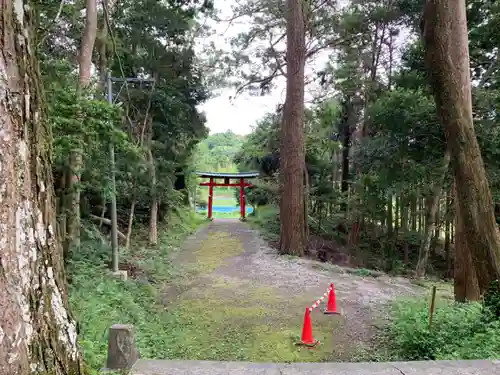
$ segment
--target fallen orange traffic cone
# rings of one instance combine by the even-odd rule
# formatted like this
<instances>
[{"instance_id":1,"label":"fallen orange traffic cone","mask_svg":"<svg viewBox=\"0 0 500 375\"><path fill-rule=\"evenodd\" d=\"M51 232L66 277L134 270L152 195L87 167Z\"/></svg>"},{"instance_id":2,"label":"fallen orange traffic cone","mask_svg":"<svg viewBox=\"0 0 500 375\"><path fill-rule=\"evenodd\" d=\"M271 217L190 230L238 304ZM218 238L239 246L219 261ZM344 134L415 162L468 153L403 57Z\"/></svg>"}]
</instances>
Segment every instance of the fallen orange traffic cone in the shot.
<instances>
[{"instance_id":1,"label":"fallen orange traffic cone","mask_svg":"<svg viewBox=\"0 0 500 375\"><path fill-rule=\"evenodd\" d=\"M327 307L325 311L324 310L324 314L339 314L341 313L337 311L336 296L335 292L334 285L335 284L331 283L328 298Z\"/></svg>"},{"instance_id":2,"label":"fallen orange traffic cone","mask_svg":"<svg viewBox=\"0 0 500 375\"><path fill-rule=\"evenodd\" d=\"M303 327L301 339L299 343L297 344L301 345L312 346L310 347L317 345L319 342L313 338L311 316L310 318L311 311L309 307L306 307L306 311L305 311Z\"/></svg>"}]
</instances>

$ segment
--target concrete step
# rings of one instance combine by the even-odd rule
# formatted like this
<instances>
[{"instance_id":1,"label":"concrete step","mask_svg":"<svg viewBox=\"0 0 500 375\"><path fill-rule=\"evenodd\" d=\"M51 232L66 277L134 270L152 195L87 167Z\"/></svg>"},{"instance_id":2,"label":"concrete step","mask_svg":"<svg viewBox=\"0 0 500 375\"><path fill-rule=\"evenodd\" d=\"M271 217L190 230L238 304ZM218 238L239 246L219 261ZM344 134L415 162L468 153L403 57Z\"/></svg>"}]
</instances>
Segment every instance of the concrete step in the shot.
<instances>
[{"instance_id":1,"label":"concrete step","mask_svg":"<svg viewBox=\"0 0 500 375\"><path fill-rule=\"evenodd\" d=\"M493 375L500 374L500 361L433 361L411 362L377 363L308 363L286 364L232 362L188 361L147 360L139 360L131 370L131 375L239 375L243 374L262 375Z\"/></svg>"}]
</instances>

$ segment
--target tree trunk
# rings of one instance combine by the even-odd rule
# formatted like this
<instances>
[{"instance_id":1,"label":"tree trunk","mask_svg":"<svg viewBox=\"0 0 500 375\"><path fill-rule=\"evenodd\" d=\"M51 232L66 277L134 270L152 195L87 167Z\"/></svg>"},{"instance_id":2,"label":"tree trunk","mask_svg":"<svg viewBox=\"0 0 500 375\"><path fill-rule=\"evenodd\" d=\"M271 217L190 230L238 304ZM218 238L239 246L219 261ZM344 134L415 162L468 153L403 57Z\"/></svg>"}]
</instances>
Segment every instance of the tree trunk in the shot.
<instances>
[{"instance_id":1,"label":"tree trunk","mask_svg":"<svg viewBox=\"0 0 500 375\"><path fill-rule=\"evenodd\" d=\"M158 231L157 227L158 217L158 203L156 191L156 172L155 167L154 160L151 148L151 142L149 142L148 159L149 166L150 170L151 186L151 197L150 216L150 220L149 241L150 245L157 245L158 241Z\"/></svg>"},{"instance_id":2,"label":"tree trunk","mask_svg":"<svg viewBox=\"0 0 500 375\"><path fill-rule=\"evenodd\" d=\"M349 119L344 125L343 134L343 140L341 158L341 187L342 197L341 210L347 214L348 207L347 200L348 202L349 180L350 172L349 165L350 167L349 159L351 136Z\"/></svg>"},{"instance_id":3,"label":"tree trunk","mask_svg":"<svg viewBox=\"0 0 500 375\"><path fill-rule=\"evenodd\" d=\"M455 188L454 196L456 217L456 229L455 252L454 275L454 293L455 301L462 302L480 300L481 293L478 281L478 277L476 269L472 265L473 262L470 249L469 250L465 232L463 227L463 223L461 218L460 207L457 203L456 190Z\"/></svg>"},{"instance_id":4,"label":"tree trunk","mask_svg":"<svg viewBox=\"0 0 500 375\"><path fill-rule=\"evenodd\" d=\"M103 219L105 218L106 210L107 212L107 206L106 199L107 198L103 197L102 202L101 219ZM99 223L99 229L101 229L103 224L103 220L101 220Z\"/></svg>"},{"instance_id":5,"label":"tree trunk","mask_svg":"<svg viewBox=\"0 0 500 375\"><path fill-rule=\"evenodd\" d=\"M85 28L81 40L79 60L79 85L82 89L88 87L91 81L92 64L92 60L94 45L96 39L98 22L97 21L98 17L96 0L86 0L86 19Z\"/></svg>"},{"instance_id":6,"label":"tree trunk","mask_svg":"<svg viewBox=\"0 0 500 375\"><path fill-rule=\"evenodd\" d=\"M446 203L445 226L445 233L444 248L446 264L446 278L452 278L452 269L451 264L452 266L451 242L451 220L453 217L452 200L451 195L449 190L446 195Z\"/></svg>"},{"instance_id":7,"label":"tree trunk","mask_svg":"<svg viewBox=\"0 0 500 375\"><path fill-rule=\"evenodd\" d=\"M399 221L400 205L399 196L397 195L395 195L395 199L394 216L394 228L396 236L396 239L399 231Z\"/></svg>"},{"instance_id":8,"label":"tree trunk","mask_svg":"<svg viewBox=\"0 0 500 375\"><path fill-rule=\"evenodd\" d=\"M281 168L281 189L280 216L281 220L280 241L280 252L284 254L298 255L299 256L304 254L307 241L306 234L306 224L304 208L304 162L305 158L304 141L304 86L305 42L304 5L302 0L286 0L287 63L287 81L286 98L281 126L280 164Z\"/></svg>"},{"instance_id":9,"label":"tree trunk","mask_svg":"<svg viewBox=\"0 0 500 375\"><path fill-rule=\"evenodd\" d=\"M439 200L443 183L450 164L450 152L445 151L439 178L435 183L433 187L430 199L428 201L426 216L424 235L419 250L419 255L416 270L416 278L422 278L425 274L433 235L436 228L436 215L438 208Z\"/></svg>"},{"instance_id":10,"label":"tree trunk","mask_svg":"<svg viewBox=\"0 0 500 375\"><path fill-rule=\"evenodd\" d=\"M440 202L441 194L441 192L439 198L438 196L437 205L435 219L435 229L434 238L437 240L439 240L440 236L441 222Z\"/></svg>"},{"instance_id":11,"label":"tree trunk","mask_svg":"<svg viewBox=\"0 0 500 375\"><path fill-rule=\"evenodd\" d=\"M422 231L425 226L425 215L424 217L425 209L425 201L423 197L421 196L419 196L418 201L418 210L419 214L418 221L418 230L421 234L422 232Z\"/></svg>"},{"instance_id":12,"label":"tree trunk","mask_svg":"<svg viewBox=\"0 0 500 375\"><path fill-rule=\"evenodd\" d=\"M0 0L0 76L0 134L0 307L0 374L23 375L37 372L58 375L73 375L83 373L77 348L77 328L69 310L62 249L56 231L55 203L49 151L51 142L51 134L44 120L37 69L38 63L34 60L30 21L35 18L32 13L33 5L22 1Z\"/></svg>"},{"instance_id":13,"label":"tree trunk","mask_svg":"<svg viewBox=\"0 0 500 375\"><path fill-rule=\"evenodd\" d=\"M408 227L408 221L409 215L408 206L409 202L408 199L408 195L403 193L400 198L401 204L401 227L403 235L403 261L406 266L409 262L409 248Z\"/></svg>"},{"instance_id":14,"label":"tree trunk","mask_svg":"<svg viewBox=\"0 0 500 375\"><path fill-rule=\"evenodd\" d=\"M110 9L108 0L102 0L103 11L102 14L102 20L98 28L98 33L96 33L96 37L95 41L97 52L97 67L100 77L99 81L101 86L100 89L101 92L106 93L107 68L108 52L108 30L107 19L109 16L109 9Z\"/></svg>"},{"instance_id":15,"label":"tree trunk","mask_svg":"<svg viewBox=\"0 0 500 375\"><path fill-rule=\"evenodd\" d=\"M417 214L418 209L417 202L418 192L414 190L411 194L410 203L411 220L410 224L412 233L417 231L417 218L418 212Z\"/></svg>"},{"instance_id":16,"label":"tree trunk","mask_svg":"<svg viewBox=\"0 0 500 375\"><path fill-rule=\"evenodd\" d=\"M70 179L68 181L69 190L68 192L67 207L66 226L67 234L65 238L66 240L64 247L66 257L69 253L69 249L73 246L77 249L80 245L80 228L81 224L80 217L80 185L81 172L83 164L82 154L82 150L78 149L75 149L70 152L68 171Z\"/></svg>"},{"instance_id":17,"label":"tree trunk","mask_svg":"<svg viewBox=\"0 0 500 375\"><path fill-rule=\"evenodd\" d=\"M80 243L80 229L81 225L80 212L80 189L79 184L83 167L83 158L81 149L76 148L70 152L69 159L69 168L71 175L70 183L68 187L70 196L67 203L67 230L66 241L64 245L65 254L69 252L70 247L79 247ZM91 80L92 56L97 30L97 7L96 0L86 0L86 23L81 42L79 61L79 89L84 89L89 86Z\"/></svg>"},{"instance_id":18,"label":"tree trunk","mask_svg":"<svg viewBox=\"0 0 500 375\"><path fill-rule=\"evenodd\" d=\"M393 198L392 194L389 194L387 198L387 232L389 236L393 236L393 223L394 225L393 216Z\"/></svg>"},{"instance_id":19,"label":"tree trunk","mask_svg":"<svg viewBox=\"0 0 500 375\"><path fill-rule=\"evenodd\" d=\"M304 210L304 224L305 230L306 248L307 246L307 240L309 237L310 232L309 227L309 209L310 191L310 187L309 174L307 168L307 166L304 159L303 173L304 175Z\"/></svg>"},{"instance_id":20,"label":"tree trunk","mask_svg":"<svg viewBox=\"0 0 500 375\"><path fill-rule=\"evenodd\" d=\"M126 237L126 241L125 248L129 249L131 237L133 226L133 222L134 218L135 208L136 203L135 199L134 199L131 205L130 210L128 223Z\"/></svg>"},{"instance_id":21,"label":"tree trunk","mask_svg":"<svg viewBox=\"0 0 500 375\"><path fill-rule=\"evenodd\" d=\"M466 0L428 0L424 13L423 35L426 48L426 61L432 81L436 104L444 129L456 182L457 204L461 226L456 229L466 232L460 234L467 246L477 272L480 293L486 291L490 283L500 277L500 238L495 220L492 199L484 165L473 127L471 88L469 65L468 38L466 16Z\"/></svg>"}]
</instances>

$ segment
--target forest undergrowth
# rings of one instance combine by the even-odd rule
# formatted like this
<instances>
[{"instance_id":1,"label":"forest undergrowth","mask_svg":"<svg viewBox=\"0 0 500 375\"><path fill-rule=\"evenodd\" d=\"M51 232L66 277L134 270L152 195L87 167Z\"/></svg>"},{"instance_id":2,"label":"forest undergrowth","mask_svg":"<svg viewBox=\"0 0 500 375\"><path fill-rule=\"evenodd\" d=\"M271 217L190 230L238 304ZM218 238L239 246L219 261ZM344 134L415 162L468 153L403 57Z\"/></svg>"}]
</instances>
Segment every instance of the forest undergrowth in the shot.
<instances>
[{"instance_id":1,"label":"forest undergrowth","mask_svg":"<svg viewBox=\"0 0 500 375\"><path fill-rule=\"evenodd\" d=\"M147 246L147 235L145 231L138 230L130 249L121 249L120 262L120 269L127 270L129 280L123 281L111 276L107 262L112 249L96 230L87 229L80 251L72 253L68 269L70 284L70 302L80 326L79 340L87 364L94 375L106 364L108 328L114 324L131 324L135 327L138 346L142 357L156 359L168 357L169 348L175 347L175 331L179 326L175 315L170 314L162 303L162 291L171 280L179 276L180 271L174 268L170 262L170 258L177 250L187 236L195 231L203 221L200 216L184 211L171 214L161 233L158 246Z\"/></svg>"},{"instance_id":2,"label":"forest undergrowth","mask_svg":"<svg viewBox=\"0 0 500 375\"><path fill-rule=\"evenodd\" d=\"M172 358L180 354L175 351L176 340L181 340L184 328L181 315L169 310L162 301L162 292L171 281L182 276L182 270L173 266L170 260L186 237L195 231L203 221L200 215L179 212L171 215L162 232L160 244L155 247L146 246L146 233L139 230L129 250L123 250L120 259L120 268L128 272L128 281L122 281L112 277L108 270L109 246L97 231L87 229L80 251L72 254L68 270L70 281L70 302L80 325L80 341L88 367L95 373L105 365L108 328L114 323L133 324L136 330L138 344L142 357L154 359ZM429 302L427 298L395 300L387 308L387 320L377 323L376 347L371 350L360 349L354 360L361 361L378 361L500 358L500 330L498 289L487 295L487 303L469 303L461 304L453 302L451 284L439 281L437 304L432 325L429 329ZM276 219L276 211L271 208L262 208L249 218L250 224L260 228L262 233L270 242L275 241L279 223ZM377 278L378 272L359 267L354 273L364 273ZM425 285L433 284L426 280Z\"/></svg>"},{"instance_id":3,"label":"forest undergrowth","mask_svg":"<svg viewBox=\"0 0 500 375\"><path fill-rule=\"evenodd\" d=\"M361 349L354 360L359 361L403 361L426 360L491 359L500 359L500 290L498 282L494 282L481 302L456 303L453 298L453 282L440 280L435 274L430 273L426 280L414 281L418 285L426 287L437 286L436 306L431 325L429 325L430 293L420 297L396 299L387 306L386 319L375 324L377 332L371 349ZM257 208L256 215L249 215L249 223L260 230L262 234L271 245L279 240L280 227L277 209L271 206ZM343 264L333 264L353 274L379 276L380 270L347 267ZM389 273L394 275L404 273L404 268L389 268ZM338 248L343 246L337 243Z\"/></svg>"}]
</instances>

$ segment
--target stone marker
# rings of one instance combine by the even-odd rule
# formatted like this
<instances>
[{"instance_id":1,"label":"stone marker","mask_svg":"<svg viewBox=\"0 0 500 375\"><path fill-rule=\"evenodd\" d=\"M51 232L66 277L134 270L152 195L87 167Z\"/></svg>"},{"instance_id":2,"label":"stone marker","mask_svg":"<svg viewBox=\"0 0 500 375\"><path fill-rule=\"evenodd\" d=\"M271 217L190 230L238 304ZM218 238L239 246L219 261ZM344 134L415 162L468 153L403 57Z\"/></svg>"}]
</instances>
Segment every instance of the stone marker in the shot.
<instances>
[{"instance_id":1,"label":"stone marker","mask_svg":"<svg viewBox=\"0 0 500 375\"><path fill-rule=\"evenodd\" d=\"M133 325L114 324L109 328L108 348L106 368L109 370L114 370L131 369L139 358L139 353L135 341L135 334Z\"/></svg>"},{"instance_id":2,"label":"stone marker","mask_svg":"<svg viewBox=\"0 0 500 375\"><path fill-rule=\"evenodd\" d=\"M112 276L120 278L122 281L126 281L128 277L128 274L126 270L120 270L118 271L112 272Z\"/></svg>"}]
</instances>

